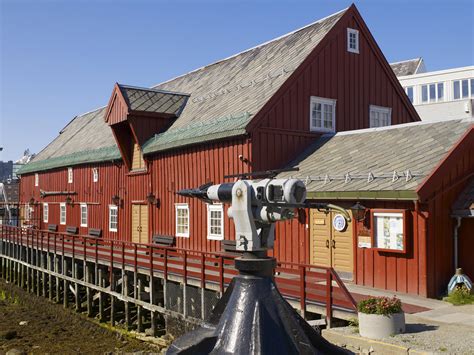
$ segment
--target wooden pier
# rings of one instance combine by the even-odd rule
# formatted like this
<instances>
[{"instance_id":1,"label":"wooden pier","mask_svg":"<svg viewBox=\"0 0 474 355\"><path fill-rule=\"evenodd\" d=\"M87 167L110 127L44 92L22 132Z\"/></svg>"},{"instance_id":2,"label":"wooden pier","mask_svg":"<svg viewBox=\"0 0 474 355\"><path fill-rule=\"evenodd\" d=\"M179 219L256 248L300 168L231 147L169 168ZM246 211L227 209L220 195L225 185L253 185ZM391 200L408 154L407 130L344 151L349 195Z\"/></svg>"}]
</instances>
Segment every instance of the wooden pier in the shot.
<instances>
[{"instance_id":1,"label":"wooden pier","mask_svg":"<svg viewBox=\"0 0 474 355\"><path fill-rule=\"evenodd\" d=\"M208 253L169 247L162 247L150 244L139 244L2 225L0 229L0 276L20 287L68 307L72 306L79 312L86 312L88 316L109 322L113 326L119 323L127 329L131 329L157 336L167 332L177 335L200 324L210 313L232 279L237 273L232 256L218 253ZM278 263L275 279L281 293L308 320L321 318L329 327L333 318L346 319L354 315L356 308L354 300L333 269L302 264Z\"/></svg>"}]
</instances>

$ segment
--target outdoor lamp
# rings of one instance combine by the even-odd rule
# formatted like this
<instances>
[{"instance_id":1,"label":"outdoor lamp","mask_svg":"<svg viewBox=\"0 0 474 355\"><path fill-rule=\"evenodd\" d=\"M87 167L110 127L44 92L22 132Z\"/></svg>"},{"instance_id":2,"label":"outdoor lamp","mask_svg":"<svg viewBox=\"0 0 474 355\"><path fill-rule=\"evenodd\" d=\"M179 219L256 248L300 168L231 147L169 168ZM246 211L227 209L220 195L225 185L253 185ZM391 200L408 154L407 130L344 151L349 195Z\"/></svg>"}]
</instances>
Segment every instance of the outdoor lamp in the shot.
<instances>
[{"instance_id":1,"label":"outdoor lamp","mask_svg":"<svg viewBox=\"0 0 474 355\"><path fill-rule=\"evenodd\" d=\"M72 203L72 198L69 196L67 196L65 200L65 201L67 205L71 205Z\"/></svg>"},{"instance_id":2,"label":"outdoor lamp","mask_svg":"<svg viewBox=\"0 0 474 355\"><path fill-rule=\"evenodd\" d=\"M146 196L147 202L151 205L156 205L156 207L159 207L160 203L160 200L151 192Z\"/></svg>"},{"instance_id":3,"label":"outdoor lamp","mask_svg":"<svg viewBox=\"0 0 474 355\"><path fill-rule=\"evenodd\" d=\"M117 207L120 203L120 198L119 196L115 194L115 195L112 196L112 203L113 205L117 205Z\"/></svg>"},{"instance_id":4,"label":"outdoor lamp","mask_svg":"<svg viewBox=\"0 0 474 355\"><path fill-rule=\"evenodd\" d=\"M35 201L34 197L31 197L29 201L29 204L32 205L36 202Z\"/></svg>"},{"instance_id":5,"label":"outdoor lamp","mask_svg":"<svg viewBox=\"0 0 474 355\"><path fill-rule=\"evenodd\" d=\"M352 207L351 205L350 209L355 220L358 221L363 221L365 218L366 211L366 207L361 204L359 203L361 202L356 202Z\"/></svg>"}]
</instances>

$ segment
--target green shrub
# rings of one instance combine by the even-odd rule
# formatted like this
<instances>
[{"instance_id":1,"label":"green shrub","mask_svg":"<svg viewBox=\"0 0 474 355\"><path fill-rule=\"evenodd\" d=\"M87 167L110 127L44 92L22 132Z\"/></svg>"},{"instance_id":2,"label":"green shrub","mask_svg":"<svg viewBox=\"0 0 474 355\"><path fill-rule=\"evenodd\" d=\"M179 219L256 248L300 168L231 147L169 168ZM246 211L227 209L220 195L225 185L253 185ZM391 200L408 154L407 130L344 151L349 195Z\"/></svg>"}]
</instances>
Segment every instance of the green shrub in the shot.
<instances>
[{"instance_id":1,"label":"green shrub","mask_svg":"<svg viewBox=\"0 0 474 355\"><path fill-rule=\"evenodd\" d=\"M391 298L387 297L370 297L369 299L363 300L358 303L358 311L362 313L371 314L388 315L401 312L402 310L402 305L401 300L395 297Z\"/></svg>"},{"instance_id":2,"label":"green shrub","mask_svg":"<svg viewBox=\"0 0 474 355\"><path fill-rule=\"evenodd\" d=\"M453 304L454 305L463 305L470 304L474 303L474 295L472 295L469 289L464 285L460 286L457 286L449 296L442 299Z\"/></svg>"}]
</instances>

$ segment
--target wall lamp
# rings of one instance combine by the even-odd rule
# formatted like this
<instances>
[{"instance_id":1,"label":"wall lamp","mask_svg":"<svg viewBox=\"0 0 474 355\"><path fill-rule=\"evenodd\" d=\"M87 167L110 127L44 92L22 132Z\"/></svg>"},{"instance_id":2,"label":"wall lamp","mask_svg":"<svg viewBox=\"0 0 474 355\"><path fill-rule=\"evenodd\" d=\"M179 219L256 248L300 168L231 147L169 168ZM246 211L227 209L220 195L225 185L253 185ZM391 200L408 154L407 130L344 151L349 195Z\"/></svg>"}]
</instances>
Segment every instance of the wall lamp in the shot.
<instances>
[{"instance_id":1,"label":"wall lamp","mask_svg":"<svg viewBox=\"0 0 474 355\"><path fill-rule=\"evenodd\" d=\"M72 205L73 201L71 197L69 196L67 196L65 200L66 204L68 205Z\"/></svg>"},{"instance_id":2,"label":"wall lamp","mask_svg":"<svg viewBox=\"0 0 474 355\"><path fill-rule=\"evenodd\" d=\"M146 197L147 202L151 205L156 205L159 209L160 205L160 199L155 196L151 191Z\"/></svg>"},{"instance_id":3,"label":"wall lamp","mask_svg":"<svg viewBox=\"0 0 474 355\"><path fill-rule=\"evenodd\" d=\"M113 205L119 206L121 201L120 196L116 194L112 196L111 200Z\"/></svg>"},{"instance_id":4,"label":"wall lamp","mask_svg":"<svg viewBox=\"0 0 474 355\"><path fill-rule=\"evenodd\" d=\"M359 203L361 202L356 202L354 205L349 208L351 211L354 219L359 222L364 220L365 219L366 211L367 211L366 207L361 204Z\"/></svg>"},{"instance_id":5,"label":"wall lamp","mask_svg":"<svg viewBox=\"0 0 474 355\"><path fill-rule=\"evenodd\" d=\"M35 204L36 201L35 201L34 197L31 197L29 201L30 206L31 205Z\"/></svg>"}]
</instances>

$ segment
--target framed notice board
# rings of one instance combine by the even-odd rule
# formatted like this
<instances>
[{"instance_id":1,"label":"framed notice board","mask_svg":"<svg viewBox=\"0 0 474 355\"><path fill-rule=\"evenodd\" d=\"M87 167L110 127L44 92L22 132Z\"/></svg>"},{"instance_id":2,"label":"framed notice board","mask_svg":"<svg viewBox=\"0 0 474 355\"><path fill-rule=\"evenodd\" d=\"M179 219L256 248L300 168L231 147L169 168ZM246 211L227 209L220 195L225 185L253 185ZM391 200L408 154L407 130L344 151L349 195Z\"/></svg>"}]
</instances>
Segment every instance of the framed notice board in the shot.
<instances>
[{"instance_id":1,"label":"framed notice board","mask_svg":"<svg viewBox=\"0 0 474 355\"><path fill-rule=\"evenodd\" d=\"M407 237L407 215L405 210L371 210L372 228L372 247L381 251L402 253L406 253Z\"/></svg>"}]
</instances>

